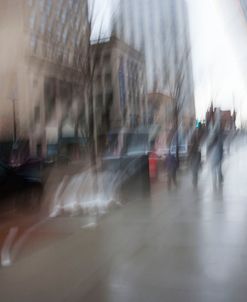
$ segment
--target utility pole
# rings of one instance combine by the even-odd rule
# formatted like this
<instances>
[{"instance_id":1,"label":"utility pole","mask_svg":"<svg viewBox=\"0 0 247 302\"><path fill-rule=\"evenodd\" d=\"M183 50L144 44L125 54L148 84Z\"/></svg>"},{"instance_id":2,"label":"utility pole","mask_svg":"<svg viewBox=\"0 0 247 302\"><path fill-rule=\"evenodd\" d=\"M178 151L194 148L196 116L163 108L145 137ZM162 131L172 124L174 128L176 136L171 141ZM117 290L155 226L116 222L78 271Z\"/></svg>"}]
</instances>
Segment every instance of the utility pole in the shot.
<instances>
[{"instance_id":1,"label":"utility pole","mask_svg":"<svg viewBox=\"0 0 247 302\"><path fill-rule=\"evenodd\" d=\"M13 109L13 143L15 143L17 138L17 134L16 119L16 113L15 102L15 98L12 99Z\"/></svg>"}]
</instances>

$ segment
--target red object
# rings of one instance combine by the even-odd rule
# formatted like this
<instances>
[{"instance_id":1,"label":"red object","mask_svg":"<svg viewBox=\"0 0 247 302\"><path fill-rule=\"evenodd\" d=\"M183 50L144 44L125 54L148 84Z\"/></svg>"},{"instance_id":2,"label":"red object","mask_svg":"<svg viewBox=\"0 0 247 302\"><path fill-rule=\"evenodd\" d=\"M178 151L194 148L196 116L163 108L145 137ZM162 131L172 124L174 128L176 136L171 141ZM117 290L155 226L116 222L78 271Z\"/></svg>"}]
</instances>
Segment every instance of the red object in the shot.
<instances>
[{"instance_id":1,"label":"red object","mask_svg":"<svg viewBox=\"0 0 247 302\"><path fill-rule=\"evenodd\" d=\"M157 154L153 152L149 154L149 176L152 180L153 179L157 177Z\"/></svg>"}]
</instances>

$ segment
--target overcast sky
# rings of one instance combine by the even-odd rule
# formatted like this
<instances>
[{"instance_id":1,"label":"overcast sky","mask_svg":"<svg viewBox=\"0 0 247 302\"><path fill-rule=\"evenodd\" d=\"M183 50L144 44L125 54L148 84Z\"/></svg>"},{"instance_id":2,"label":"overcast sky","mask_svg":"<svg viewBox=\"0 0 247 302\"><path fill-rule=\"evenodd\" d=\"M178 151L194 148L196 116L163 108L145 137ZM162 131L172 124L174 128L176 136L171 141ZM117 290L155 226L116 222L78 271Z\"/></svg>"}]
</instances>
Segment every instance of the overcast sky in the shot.
<instances>
[{"instance_id":1,"label":"overcast sky","mask_svg":"<svg viewBox=\"0 0 247 302\"><path fill-rule=\"evenodd\" d=\"M224 109L232 109L234 106L238 111L242 110L242 117L247 119L247 108L244 102L246 91L244 83L244 78L239 65L238 58L240 54L234 46L233 38L226 27L225 17L222 13L221 7L217 5L217 1L213 0L188 0L190 16L191 34L192 45L195 88L196 107L198 116L203 117L205 111L211 101L214 97L216 105L220 106Z\"/></svg>"},{"instance_id":2,"label":"overcast sky","mask_svg":"<svg viewBox=\"0 0 247 302\"><path fill-rule=\"evenodd\" d=\"M236 59L238 55L235 48L232 47L233 43L232 38L225 27L224 18L221 13L221 9L216 4L217 0L187 0L188 3L190 22L193 59L193 64L195 88L195 94L196 110L198 118L204 118L206 110L210 104L212 98L215 99L215 105L220 106L224 109L231 109L236 108L238 112L241 111L242 119L247 119L247 102L244 102L246 91L243 77ZM119 0L95 0L99 13L97 14L98 20L97 24L101 24L100 20L104 20L104 26L106 33L109 27L110 17L115 10L114 6Z\"/></svg>"},{"instance_id":3,"label":"overcast sky","mask_svg":"<svg viewBox=\"0 0 247 302\"><path fill-rule=\"evenodd\" d=\"M97 37L98 32L102 27L102 34L107 36L108 35L109 35L110 28L112 15L114 14L116 10L116 6L119 0L88 0L89 4L89 8L94 6L94 19L95 21L93 25L93 31L94 31L93 35Z\"/></svg>"}]
</instances>

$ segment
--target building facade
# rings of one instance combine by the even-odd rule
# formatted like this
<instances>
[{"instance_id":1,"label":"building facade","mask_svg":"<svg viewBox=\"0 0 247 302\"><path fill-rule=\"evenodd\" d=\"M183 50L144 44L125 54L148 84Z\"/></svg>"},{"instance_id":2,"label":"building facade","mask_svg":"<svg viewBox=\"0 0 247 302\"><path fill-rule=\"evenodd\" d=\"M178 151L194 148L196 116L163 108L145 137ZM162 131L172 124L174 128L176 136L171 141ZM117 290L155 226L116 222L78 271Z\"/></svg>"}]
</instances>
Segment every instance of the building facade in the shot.
<instances>
[{"instance_id":1,"label":"building facade","mask_svg":"<svg viewBox=\"0 0 247 302\"><path fill-rule=\"evenodd\" d=\"M14 119L15 119L17 139L24 139L29 141L31 153L36 154L39 150L44 156L47 152L47 146L52 143L56 143L60 136L71 136L78 132L75 127L80 127L82 133L87 128L89 110L83 87L83 65L80 58L86 56L89 49L89 33L87 1L75 0L21 0L17 1L11 0L3 0L0 4L0 37L1 41L0 62L1 69L0 74L1 81L0 98L1 104L0 141L6 141L11 140L14 132Z\"/></svg>"},{"instance_id":2,"label":"building facade","mask_svg":"<svg viewBox=\"0 0 247 302\"><path fill-rule=\"evenodd\" d=\"M128 43L144 53L146 63L148 90L150 92L158 92L170 95L173 94L170 90L176 80L178 72L183 74L183 82L179 83L181 90L180 102L183 102L183 115L193 119L195 115L194 94L194 89L192 69L189 25L186 1L180 0L155 0L151 1L147 0L122 0L119 5L119 12L115 21L114 26L116 34Z\"/></svg>"},{"instance_id":3,"label":"building facade","mask_svg":"<svg viewBox=\"0 0 247 302\"><path fill-rule=\"evenodd\" d=\"M222 127L220 128L227 134L232 131L236 131L236 111L231 112L231 110L221 110L221 108L215 107L214 107L212 103L210 107L207 111L206 114L206 125L207 129L211 130Z\"/></svg>"},{"instance_id":4,"label":"building facade","mask_svg":"<svg viewBox=\"0 0 247 302\"><path fill-rule=\"evenodd\" d=\"M149 113L149 123L154 126L155 131L156 129L155 138L156 136L155 142L154 149L157 154L162 155L167 148L169 148L170 142L170 134L173 129L174 121L173 116L173 112L174 108L173 105L173 101L171 97L167 95L159 93L151 93L148 95Z\"/></svg>"},{"instance_id":5,"label":"building facade","mask_svg":"<svg viewBox=\"0 0 247 302\"><path fill-rule=\"evenodd\" d=\"M92 44L91 48L93 75L94 82L93 89L94 117L95 125L95 136L105 138L107 133L112 130L119 129L123 127L132 128L144 125L147 119L147 105L146 76L145 65L143 56L137 51L122 41L112 36L110 39L102 40ZM102 147L105 144L101 142Z\"/></svg>"},{"instance_id":6,"label":"building facade","mask_svg":"<svg viewBox=\"0 0 247 302\"><path fill-rule=\"evenodd\" d=\"M149 114L150 124L154 124L152 123L158 124L168 132L172 130L173 126L173 114L172 114L174 109L173 106L173 102L170 96L164 94L158 93L149 93L148 96Z\"/></svg>"}]
</instances>

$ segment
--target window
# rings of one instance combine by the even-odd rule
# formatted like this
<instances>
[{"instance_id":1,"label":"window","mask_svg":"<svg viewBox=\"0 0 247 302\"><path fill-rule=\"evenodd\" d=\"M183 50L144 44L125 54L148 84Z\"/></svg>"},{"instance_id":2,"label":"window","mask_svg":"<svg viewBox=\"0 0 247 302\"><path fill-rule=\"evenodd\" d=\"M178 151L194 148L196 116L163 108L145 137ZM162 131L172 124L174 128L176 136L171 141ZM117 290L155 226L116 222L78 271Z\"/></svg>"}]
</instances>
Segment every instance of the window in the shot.
<instances>
[{"instance_id":1,"label":"window","mask_svg":"<svg viewBox=\"0 0 247 302\"><path fill-rule=\"evenodd\" d=\"M40 10L43 10L45 6L45 0L39 0L39 4Z\"/></svg>"},{"instance_id":2,"label":"window","mask_svg":"<svg viewBox=\"0 0 247 302\"><path fill-rule=\"evenodd\" d=\"M55 87L56 83L55 79L50 78L46 78L45 80L44 87L45 107L45 115L46 121L49 121L51 118L55 110L56 95L55 91L56 85Z\"/></svg>"},{"instance_id":3,"label":"window","mask_svg":"<svg viewBox=\"0 0 247 302\"><path fill-rule=\"evenodd\" d=\"M100 56L95 56L94 61L95 66L99 65L100 63L100 58L101 60Z\"/></svg>"},{"instance_id":4,"label":"window","mask_svg":"<svg viewBox=\"0 0 247 302\"><path fill-rule=\"evenodd\" d=\"M69 61L69 52L66 50L64 50L63 55L63 63L67 65Z\"/></svg>"},{"instance_id":5,"label":"window","mask_svg":"<svg viewBox=\"0 0 247 302\"><path fill-rule=\"evenodd\" d=\"M73 39L73 44L75 48L77 45L77 35L74 34Z\"/></svg>"},{"instance_id":6,"label":"window","mask_svg":"<svg viewBox=\"0 0 247 302\"><path fill-rule=\"evenodd\" d=\"M67 14L67 10L65 8L62 13L61 18L62 23L65 23Z\"/></svg>"},{"instance_id":7,"label":"window","mask_svg":"<svg viewBox=\"0 0 247 302\"><path fill-rule=\"evenodd\" d=\"M71 50L69 53L69 65L73 65L74 58L74 54Z\"/></svg>"},{"instance_id":8,"label":"window","mask_svg":"<svg viewBox=\"0 0 247 302\"><path fill-rule=\"evenodd\" d=\"M46 20L47 22L46 17L44 14L41 18L40 28L40 32L43 34L44 34L46 26Z\"/></svg>"},{"instance_id":9,"label":"window","mask_svg":"<svg viewBox=\"0 0 247 302\"><path fill-rule=\"evenodd\" d=\"M97 104L101 104L103 99L103 95L101 94L99 94L98 96L97 94L96 101Z\"/></svg>"},{"instance_id":10,"label":"window","mask_svg":"<svg viewBox=\"0 0 247 302\"><path fill-rule=\"evenodd\" d=\"M35 12L33 12L35 11L31 12L29 20L29 25L30 29L34 30L32 29L34 29L35 21Z\"/></svg>"},{"instance_id":11,"label":"window","mask_svg":"<svg viewBox=\"0 0 247 302\"><path fill-rule=\"evenodd\" d=\"M99 86L101 85L101 75L97 75L96 78L96 85Z\"/></svg>"},{"instance_id":12,"label":"window","mask_svg":"<svg viewBox=\"0 0 247 302\"><path fill-rule=\"evenodd\" d=\"M104 55L104 63L106 64L110 63L111 56L110 53L108 53Z\"/></svg>"},{"instance_id":13,"label":"window","mask_svg":"<svg viewBox=\"0 0 247 302\"><path fill-rule=\"evenodd\" d=\"M33 34L30 39L30 45L33 52L37 51L36 50L37 43L36 38Z\"/></svg>"},{"instance_id":14,"label":"window","mask_svg":"<svg viewBox=\"0 0 247 302\"><path fill-rule=\"evenodd\" d=\"M113 102L113 92L111 91L112 92L108 92L106 95L106 107L111 107Z\"/></svg>"},{"instance_id":15,"label":"window","mask_svg":"<svg viewBox=\"0 0 247 302\"><path fill-rule=\"evenodd\" d=\"M62 25L60 24L57 25L57 31L56 29L57 35L57 39L60 40L61 39L62 31Z\"/></svg>"},{"instance_id":16,"label":"window","mask_svg":"<svg viewBox=\"0 0 247 302\"><path fill-rule=\"evenodd\" d=\"M31 7L32 7L33 3L33 0L27 0L28 6Z\"/></svg>"},{"instance_id":17,"label":"window","mask_svg":"<svg viewBox=\"0 0 247 302\"><path fill-rule=\"evenodd\" d=\"M105 83L107 86L111 85L112 79L111 73L107 73L105 76Z\"/></svg>"},{"instance_id":18,"label":"window","mask_svg":"<svg viewBox=\"0 0 247 302\"><path fill-rule=\"evenodd\" d=\"M99 126L101 126L101 117L103 109L103 96L104 95L100 94L98 96L97 94L96 101L96 108L97 124Z\"/></svg>"},{"instance_id":19,"label":"window","mask_svg":"<svg viewBox=\"0 0 247 302\"><path fill-rule=\"evenodd\" d=\"M75 40L75 46L79 47L78 46L80 45L81 41L81 35L80 35L77 37L76 35Z\"/></svg>"},{"instance_id":20,"label":"window","mask_svg":"<svg viewBox=\"0 0 247 302\"><path fill-rule=\"evenodd\" d=\"M47 0L47 2L45 6L45 11L47 15L49 15L51 10L52 4L52 0Z\"/></svg>"},{"instance_id":21,"label":"window","mask_svg":"<svg viewBox=\"0 0 247 302\"><path fill-rule=\"evenodd\" d=\"M53 25L51 21L51 19L48 24L48 25L47 29L50 34L52 31L52 25Z\"/></svg>"},{"instance_id":22,"label":"window","mask_svg":"<svg viewBox=\"0 0 247 302\"><path fill-rule=\"evenodd\" d=\"M78 0L74 0L74 9L77 13L79 9L79 1Z\"/></svg>"},{"instance_id":23,"label":"window","mask_svg":"<svg viewBox=\"0 0 247 302\"><path fill-rule=\"evenodd\" d=\"M34 111L34 120L35 122L39 122L40 118L40 106L36 105L38 106L35 106Z\"/></svg>"},{"instance_id":24,"label":"window","mask_svg":"<svg viewBox=\"0 0 247 302\"><path fill-rule=\"evenodd\" d=\"M46 57L47 55L47 44L45 43L43 43L42 46L43 47L42 52L43 56Z\"/></svg>"},{"instance_id":25,"label":"window","mask_svg":"<svg viewBox=\"0 0 247 302\"><path fill-rule=\"evenodd\" d=\"M48 59L52 59L53 55L53 47L52 47L48 45L47 46L47 51L46 49L47 53L47 57Z\"/></svg>"},{"instance_id":26,"label":"window","mask_svg":"<svg viewBox=\"0 0 247 302\"><path fill-rule=\"evenodd\" d=\"M59 18L61 14L62 4L62 0L57 0L57 5L56 14L57 18Z\"/></svg>"},{"instance_id":27,"label":"window","mask_svg":"<svg viewBox=\"0 0 247 302\"><path fill-rule=\"evenodd\" d=\"M70 10L72 8L74 4L74 0L70 0L68 1L69 5Z\"/></svg>"},{"instance_id":28,"label":"window","mask_svg":"<svg viewBox=\"0 0 247 302\"><path fill-rule=\"evenodd\" d=\"M63 34L62 38L64 43L66 43L68 34L68 27L66 27L63 32Z\"/></svg>"},{"instance_id":29,"label":"window","mask_svg":"<svg viewBox=\"0 0 247 302\"><path fill-rule=\"evenodd\" d=\"M38 85L38 81L37 78L34 78L33 81L33 86L35 89Z\"/></svg>"},{"instance_id":30,"label":"window","mask_svg":"<svg viewBox=\"0 0 247 302\"><path fill-rule=\"evenodd\" d=\"M61 48L58 48L57 51L57 60L60 62L62 62L63 58L63 53Z\"/></svg>"},{"instance_id":31,"label":"window","mask_svg":"<svg viewBox=\"0 0 247 302\"><path fill-rule=\"evenodd\" d=\"M75 23L75 28L78 32L80 24L80 20L79 16L78 16Z\"/></svg>"}]
</instances>

